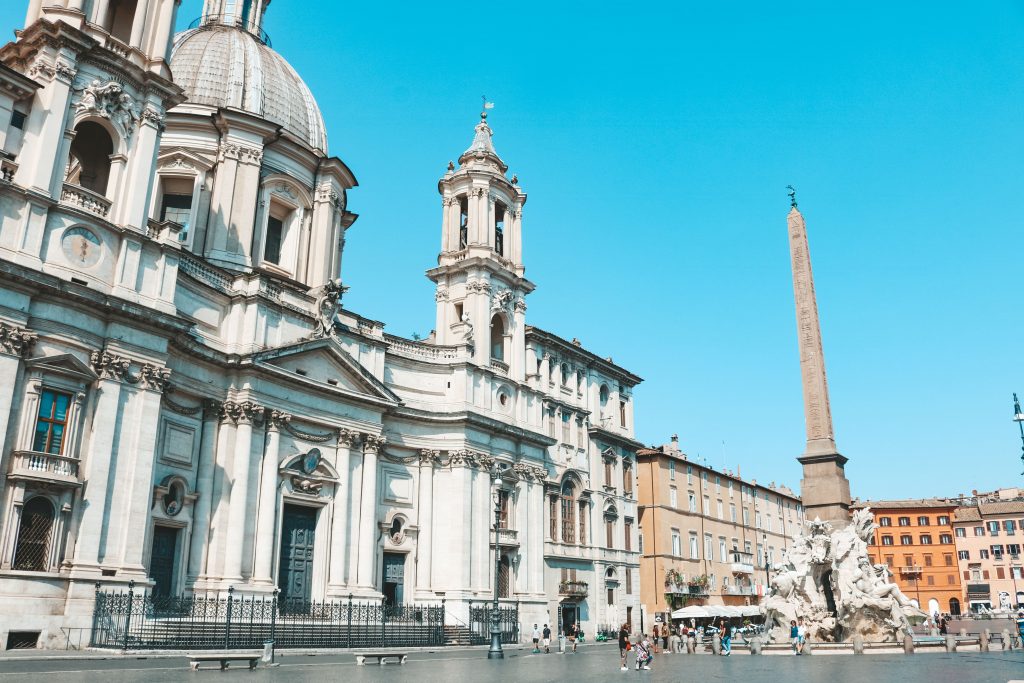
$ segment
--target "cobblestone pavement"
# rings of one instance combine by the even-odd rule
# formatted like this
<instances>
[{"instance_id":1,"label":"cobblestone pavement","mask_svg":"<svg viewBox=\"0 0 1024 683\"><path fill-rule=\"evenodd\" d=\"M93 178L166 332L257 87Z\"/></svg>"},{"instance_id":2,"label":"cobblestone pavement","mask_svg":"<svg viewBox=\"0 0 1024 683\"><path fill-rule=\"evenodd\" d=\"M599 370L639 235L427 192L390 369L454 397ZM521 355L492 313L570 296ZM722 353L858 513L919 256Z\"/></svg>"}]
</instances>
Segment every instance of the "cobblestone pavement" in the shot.
<instances>
[{"instance_id":1,"label":"cobblestone pavement","mask_svg":"<svg viewBox=\"0 0 1024 683\"><path fill-rule=\"evenodd\" d=\"M109 683L180 681L323 682L331 681L415 683L477 681L551 681L564 682L629 681L742 681L848 683L907 683L915 680L930 683L1003 683L1015 679L1024 679L1024 651L956 654L794 656L757 657L738 653L730 657L672 655L656 657L651 671L620 671L615 645L591 645L574 654L532 655L529 650L512 651L504 661L488 661L484 650L456 650L413 654L405 666L355 666L352 655L281 656L279 667L250 672L243 667L223 673L213 669L194 673L188 670L185 658L137 658L132 656L101 660L77 660L57 659L29 661L0 660L0 683L33 680Z\"/></svg>"}]
</instances>

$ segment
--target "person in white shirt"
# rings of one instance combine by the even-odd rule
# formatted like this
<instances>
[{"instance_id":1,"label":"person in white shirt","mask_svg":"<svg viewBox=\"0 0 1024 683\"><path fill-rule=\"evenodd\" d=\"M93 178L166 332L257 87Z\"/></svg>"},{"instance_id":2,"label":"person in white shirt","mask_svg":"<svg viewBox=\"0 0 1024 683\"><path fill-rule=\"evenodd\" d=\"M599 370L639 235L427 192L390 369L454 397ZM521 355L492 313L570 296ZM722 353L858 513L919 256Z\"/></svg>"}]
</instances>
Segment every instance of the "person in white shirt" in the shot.
<instances>
[{"instance_id":1,"label":"person in white shirt","mask_svg":"<svg viewBox=\"0 0 1024 683\"><path fill-rule=\"evenodd\" d=\"M806 640L807 629L802 617L799 617L797 627L797 654L802 654Z\"/></svg>"},{"instance_id":2,"label":"person in white shirt","mask_svg":"<svg viewBox=\"0 0 1024 683\"><path fill-rule=\"evenodd\" d=\"M541 635L538 624L534 624L532 635L533 644L534 646L533 653L539 653L540 651L539 646Z\"/></svg>"}]
</instances>

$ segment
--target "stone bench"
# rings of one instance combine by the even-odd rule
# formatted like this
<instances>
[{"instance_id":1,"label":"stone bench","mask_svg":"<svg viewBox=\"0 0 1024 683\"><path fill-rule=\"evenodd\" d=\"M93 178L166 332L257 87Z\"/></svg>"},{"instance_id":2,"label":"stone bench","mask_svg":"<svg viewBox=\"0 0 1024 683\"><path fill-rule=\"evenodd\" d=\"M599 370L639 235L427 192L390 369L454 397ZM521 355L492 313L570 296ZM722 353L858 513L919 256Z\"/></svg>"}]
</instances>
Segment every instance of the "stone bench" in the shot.
<instances>
[{"instance_id":1,"label":"stone bench","mask_svg":"<svg viewBox=\"0 0 1024 683\"><path fill-rule=\"evenodd\" d=\"M365 665L366 658L376 658L378 665L384 666L388 659L396 659L398 664L403 665L405 664L408 656L408 652L384 651L360 651L352 653L355 657L357 665Z\"/></svg>"},{"instance_id":2,"label":"stone bench","mask_svg":"<svg viewBox=\"0 0 1024 683\"><path fill-rule=\"evenodd\" d=\"M230 661L247 661L249 665L249 670L255 670L259 661L262 657L262 653L204 653L200 654L192 654L188 655L189 662L190 666L193 671L198 671L201 663L210 662L218 662L221 670L228 670Z\"/></svg>"}]
</instances>

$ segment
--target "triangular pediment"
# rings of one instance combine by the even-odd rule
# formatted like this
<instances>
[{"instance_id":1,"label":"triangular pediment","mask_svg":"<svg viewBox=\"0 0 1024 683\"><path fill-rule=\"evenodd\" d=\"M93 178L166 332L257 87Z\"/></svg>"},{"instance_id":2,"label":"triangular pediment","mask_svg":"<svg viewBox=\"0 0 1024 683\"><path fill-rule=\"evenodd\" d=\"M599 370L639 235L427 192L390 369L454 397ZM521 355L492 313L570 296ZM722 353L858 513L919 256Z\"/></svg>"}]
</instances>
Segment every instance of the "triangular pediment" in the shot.
<instances>
[{"instance_id":1,"label":"triangular pediment","mask_svg":"<svg viewBox=\"0 0 1024 683\"><path fill-rule=\"evenodd\" d=\"M254 356L254 364L271 369L284 376L293 377L344 393L364 396L390 403L400 403L399 398L349 354L335 338L330 337L310 340L260 352Z\"/></svg>"},{"instance_id":2,"label":"triangular pediment","mask_svg":"<svg viewBox=\"0 0 1024 683\"><path fill-rule=\"evenodd\" d=\"M157 160L157 168L161 170L181 170L187 172L209 171L212 167L211 162L199 155L184 148L174 147L161 150Z\"/></svg>"},{"instance_id":3,"label":"triangular pediment","mask_svg":"<svg viewBox=\"0 0 1024 683\"><path fill-rule=\"evenodd\" d=\"M46 372L71 377L87 383L95 380L98 376L92 368L72 354L60 354L52 356L39 356L26 361L26 367Z\"/></svg>"}]
</instances>

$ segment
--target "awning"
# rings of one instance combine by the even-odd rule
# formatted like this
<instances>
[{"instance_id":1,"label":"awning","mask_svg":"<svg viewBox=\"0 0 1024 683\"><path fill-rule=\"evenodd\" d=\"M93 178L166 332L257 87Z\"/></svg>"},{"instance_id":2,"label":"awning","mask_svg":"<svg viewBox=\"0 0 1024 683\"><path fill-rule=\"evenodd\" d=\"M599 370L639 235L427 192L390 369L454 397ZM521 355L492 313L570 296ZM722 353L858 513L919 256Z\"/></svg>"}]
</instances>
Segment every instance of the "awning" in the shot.
<instances>
[{"instance_id":1,"label":"awning","mask_svg":"<svg viewBox=\"0 0 1024 683\"><path fill-rule=\"evenodd\" d=\"M689 606L673 611L671 615L673 619L708 618L710 615L707 608L700 606Z\"/></svg>"},{"instance_id":2,"label":"awning","mask_svg":"<svg viewBox=\"0 0 1024 683\"><path fill-rule=\"evenodd\" d=\"M976 583L967 583L967 593L968 597L988 597L991 591L990 584Z\"/></svg>"}]
</instances>

